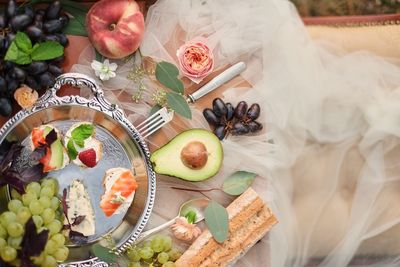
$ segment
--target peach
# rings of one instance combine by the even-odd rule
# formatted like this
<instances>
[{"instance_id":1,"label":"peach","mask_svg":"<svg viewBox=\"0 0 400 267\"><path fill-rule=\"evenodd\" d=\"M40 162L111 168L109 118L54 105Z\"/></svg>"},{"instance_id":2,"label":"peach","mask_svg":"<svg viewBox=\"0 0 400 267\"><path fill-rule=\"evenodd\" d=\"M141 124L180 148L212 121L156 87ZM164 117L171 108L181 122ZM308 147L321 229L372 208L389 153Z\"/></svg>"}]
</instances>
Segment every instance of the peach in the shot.
<instances>
[{"instance_id":1,"label":"peach","mask_svg":"<svg viewBox=\"0 0 400 267\"><path fill-rule=\"evenodd\" d=\"M115 59L119 59L128 56L137 50L140 45L143 36L144 28L144 18L137 3L132 0L101 0L93 5L89 11L86 18L86 27L90 41L99 53L108 58Z\"/></svg>"}]
</instances>

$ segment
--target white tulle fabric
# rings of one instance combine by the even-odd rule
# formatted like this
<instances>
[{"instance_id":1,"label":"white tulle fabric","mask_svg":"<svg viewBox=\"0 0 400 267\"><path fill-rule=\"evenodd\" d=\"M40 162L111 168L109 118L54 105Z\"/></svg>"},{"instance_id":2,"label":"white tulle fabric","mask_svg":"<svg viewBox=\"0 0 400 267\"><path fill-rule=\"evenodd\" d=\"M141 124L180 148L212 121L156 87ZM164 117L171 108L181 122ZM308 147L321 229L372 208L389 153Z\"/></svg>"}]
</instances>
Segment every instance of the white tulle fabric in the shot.
<instances>
[{"instance_id":1,"label":"white tulle fabric","mask_svg":"<svg viewBox=\"0 0 400 267\"><path fill-rule=\"evenodd\" d=\"M159 177L157 201L150 227L171 218L181 202L200 194L173 190L169 187L177 185L204 188L219 186L227 175L236 170L246 170L260 173L253 186L272 207L280 222L270 233L238 262L236 266L333 266L400 266L400 68L395 64L365 52L347 54L329 45L316 43L310 39L294 7L288 1L272 0L243 1L239 0L160 0L147 12L146 33L141 48L142 54L158 60L166 60L177 64L175 53L179 45L198 36L207 37L215 54L216 70L240 60L247 62L248 68L242 76L253 88L231 88L223 93L226 102L236 103L241 100L260 103L262 108L262 121L266 129L262 134L250 137L231 137L223 142L225 156L223 169L216 177L200 184L190 184L173 178ZM125 77L131 66L127 63L118 69L116 78L103 84L109 96L124 107L134 123L149 112L152 89L145 93L144 102L136 104L121 95L134 93L138 88ZM183 128L208 127L199 110L193 105L194 120L173 122L162 130L170 138ZM94 75L89 66L93 55L90 48L82 54L80 61L72 70ZM227 205L231 200L219 192L207 194Z\"/></svg>"}]
</instances>

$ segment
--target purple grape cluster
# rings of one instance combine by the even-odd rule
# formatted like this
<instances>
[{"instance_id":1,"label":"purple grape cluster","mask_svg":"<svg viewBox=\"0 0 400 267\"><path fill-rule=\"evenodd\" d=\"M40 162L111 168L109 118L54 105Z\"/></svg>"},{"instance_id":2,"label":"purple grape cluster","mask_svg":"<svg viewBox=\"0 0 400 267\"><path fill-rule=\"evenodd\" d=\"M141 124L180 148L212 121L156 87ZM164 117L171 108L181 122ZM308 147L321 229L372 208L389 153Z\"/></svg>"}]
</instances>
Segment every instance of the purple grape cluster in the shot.
<instances>
[{"instance_id":1,"label":"purple grape cluster","mask_svg":"<svg viewBox=\"0 0 400 267\"><path fill-rule=\"evenodd\" d=\"M213 99L212 108L213 109L207 108L203 110L203 115L207 121L210 125L214 126L214 133L221 141L230 134L235 135L243 135L256 132L261 131L263 127L262 124L256 121L260 114L260 108L259 104L255 103L248 107L248 104L244 101L239 102L235 108L231 103L224 103L224 101L219 98Z\"/></svg>"},{"instance_id":2,"label":"purple grape cluster","mask_svg":"<svg viewBox=\"0 0 400 267\"><path fill-rule=\"evenodd\" d=\"M27 65L19 65L9 61L5 61L4 58L10 45L14 39L17 32L25 32L29 37L33 45L45 41L55 41L66 47L68 44L68 39L66 35L62 33L63 28L68 24L69 20L68 16L62 13L61 2L57 1L52 2L46 9L35 9L30 6L18 7L15 0L10 0L4 9L0 13L0 115L5 116L9 116L12 111L12 104L14 92L21 84L25 84L36 90L45 90L53 85L56 77L63 73L61 65L64 60L64 56L46 61L34 61Z\"/></svg>"}]
</instances>

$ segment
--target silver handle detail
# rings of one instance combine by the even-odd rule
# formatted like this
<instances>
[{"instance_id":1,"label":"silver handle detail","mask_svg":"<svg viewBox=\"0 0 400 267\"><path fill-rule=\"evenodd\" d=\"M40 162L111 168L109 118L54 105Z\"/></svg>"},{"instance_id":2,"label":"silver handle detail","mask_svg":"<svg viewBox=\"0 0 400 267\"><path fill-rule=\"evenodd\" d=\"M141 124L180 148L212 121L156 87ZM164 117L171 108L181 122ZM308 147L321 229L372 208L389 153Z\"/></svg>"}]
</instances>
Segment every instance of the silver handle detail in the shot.
<instances>
[{"instance_id":1,"label":"silver handle detail","mask_svg":"<svg viewBox=\"0 0 400 267\"><path fill-rule=\"evenodd\" d=\"M203 96L214 90L223 84L229 81L241 73L246 69L246 64L243 62L239 62L224 71L199 89L193 93L189 95L187 101L193 103Z\"/></svg>"},{"instance_id":2,"label":"silver handle detail","mask_svg":"<svg viewBox=\"0 0 400 267\"><path fill-rule=\"evenodd\" d=\"M140 243L148 237L170 226L175 223L175 222L178 217L177 217L154 228L141 233L135 241L136 244Z\"/></svg>"}]
</instances>

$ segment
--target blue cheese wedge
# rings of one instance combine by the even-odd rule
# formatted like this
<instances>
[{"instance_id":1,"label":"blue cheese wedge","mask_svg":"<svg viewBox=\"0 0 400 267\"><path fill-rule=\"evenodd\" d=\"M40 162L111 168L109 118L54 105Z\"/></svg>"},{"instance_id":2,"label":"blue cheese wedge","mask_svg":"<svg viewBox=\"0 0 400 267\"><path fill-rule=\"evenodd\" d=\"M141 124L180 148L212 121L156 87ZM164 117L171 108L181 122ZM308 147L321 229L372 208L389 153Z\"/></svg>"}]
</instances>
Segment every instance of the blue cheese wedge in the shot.
<instances>
[{"instance_id":1,"label":"blue cheese wedge","mask_svg":"<svg viewBox=\"0 0 400 267\"><path fill-rule=\"evenodd\" d=\"M80 224L71 226L71 230L79 232L86 236L90 236L95 234L95 222L94 211L91 203L90 198L85 187L82 182L78 180L74 180L70 186L66 202L67 202L68 208L67 214L70 222L73 223L75 219L79 216L85 216L84 220Z\"/></svg>"}]
</instances>

